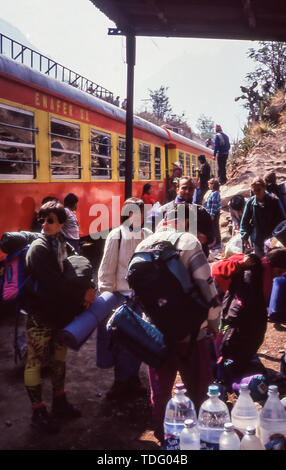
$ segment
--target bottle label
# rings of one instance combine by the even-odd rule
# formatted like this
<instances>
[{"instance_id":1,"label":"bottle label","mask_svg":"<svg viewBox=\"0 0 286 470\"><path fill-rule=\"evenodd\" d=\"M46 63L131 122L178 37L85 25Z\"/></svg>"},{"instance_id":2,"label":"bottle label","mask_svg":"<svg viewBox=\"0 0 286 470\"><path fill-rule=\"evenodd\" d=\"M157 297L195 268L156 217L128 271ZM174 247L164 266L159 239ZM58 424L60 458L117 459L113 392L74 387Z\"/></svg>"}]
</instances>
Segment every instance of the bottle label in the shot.
<instances>
[{"instance_id":1,"label":"bottle label","mask_svg":"<svg viewBox=\"0 0 286 470\"><path fill-rule=\"evenodd\" d=\"M219 443L213 443L202 440L200 440L200 449L203 450L219 450Z\"/></svg>"},{"instance_id":2,"label":"bottle label","mask_svg":"<svg viewBox=\"0 0 286 470\"><path fill-rule=\"evenodd\" d=\"M180 441L179 436L177 436L168 434L164 436L164 444L163 446L164 450L180 450L180 444L179 446Z\"/></svg>"}]
</instances>

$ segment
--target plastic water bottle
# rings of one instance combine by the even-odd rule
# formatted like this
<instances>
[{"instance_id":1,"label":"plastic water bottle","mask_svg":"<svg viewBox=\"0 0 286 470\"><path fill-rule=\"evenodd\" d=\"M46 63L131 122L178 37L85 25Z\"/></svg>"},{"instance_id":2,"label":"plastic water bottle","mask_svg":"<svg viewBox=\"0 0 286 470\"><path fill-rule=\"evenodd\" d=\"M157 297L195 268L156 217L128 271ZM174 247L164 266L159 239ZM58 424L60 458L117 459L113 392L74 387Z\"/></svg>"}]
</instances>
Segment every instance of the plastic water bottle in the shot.
<instances>
[{"instance_id":1,"label":"plastic water bottle","mask_svg":"<svg viewBox=\"0 0 286 470\"><path fill-rule=\"evenodd\" d=\"M174 393L174 397L170 399L167 405L165 414L164 425L164 444L163 448L166 450L180 450L180 434L184 428L184 423L186 419L191 419L197 424L197 418L195 408L193 402L185 395L186 389L184 388L184 384L176 384Z\"/></svg>"},{"instance_id":2,"label":"plastic water bottle","mask_svg":"<svg viewBox=\"0 0 286 470\"><path fill-rule=\"evenodd\" d=\"M283 397L280 401L285 409L286 409L286 397Z\"/></svg>"},{"instance_id":3,"label":"plastic water bottle","mask_svg":"<svg viewBox=\"0 0 286 470\"><path fill-rule=\"evenodd\" d=\"M187 419L184 423L184 428L180 434L179 438L180 440L180 450L200 450L200 435L196 425L196 422L192 419Z\"/></svg>"},{"instance_id":4,"label":"plastic water bottle","mask_svg":"<svg viewBox=\"0 0 286 470\"><path fill-rule=\"evenodd\" d=\"M226 405L219 397L220 394L218 385L210 385L208 389L208 394L209 398L201 405L198 420L198 429L200 433L201 449L206 450L219 450L219 442L220 436L224 430L224 425L226 422L230 422L230 415Z\"/></svg>"},{"instance_id":5,"label":"plastic water bottle","mask_svg":"<svg viewBox=\"0 0 286 470\"><path fill-rule=\"evenodd\" d=\"M272 440L270 435L277 434L281 434L286 436L286 411L281 402L279 398L278 387L274 385L270 385L268 389L268 398L264 406L261 411L260 416L260 437L262 442L264 446Z\"/></svg>"},{"instance_id":6,"label":"plastic water bottle","mask_svg":"<svg viewBox=\"0 0 286 470\"><path fill-rule=\"evenodd\" d=\"M251 426L247 426L245 434L242 439L240 445L240 449L243 450L265 450L263 445L262 444L260 439L255 435L256 433L256 428Z\"/></svg>"},{"instance_id":7,"label":"plastic water bottle","mask_svg":"<svg viewBox=\"0 0 286 470\"><path fill-rule=\"evenodd\" d=\"M240 450L240 440L234 429L234 428L233 424L229 422L224 424L224 431L221 433L219 441L219 450Z\"/></svg>"},{"instance_id":8,"label":"plastic water bottle","mask_svg":"<svg viewBox=\"0 0 286 470\"><path fill-rule=\"evenodd\" d=\"M246 431L247 426L251 426L257 429L259 422L259 414L256 406L250 395L250 391L247 384L240 384L240 393L238 398L231 412L231 419L234 426L236 428L244 434Z\"/></svg>"}]
</instances>

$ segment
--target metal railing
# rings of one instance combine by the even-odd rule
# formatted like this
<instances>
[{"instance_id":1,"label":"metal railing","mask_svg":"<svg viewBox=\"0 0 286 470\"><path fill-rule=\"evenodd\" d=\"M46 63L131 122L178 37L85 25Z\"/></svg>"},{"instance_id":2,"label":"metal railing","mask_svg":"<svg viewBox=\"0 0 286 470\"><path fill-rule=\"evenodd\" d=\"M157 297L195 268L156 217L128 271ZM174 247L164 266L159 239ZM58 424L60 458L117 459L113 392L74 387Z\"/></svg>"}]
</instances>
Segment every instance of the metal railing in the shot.
<instances>
[{"instance_id":1,"label":"metal railing","mask_svg":"<svg viewBox=\"0 0 286 470\"><path fill-rule=\"evenodd\" d=\"M43 73L93 95L106 101L113 103L114 99L113 93L107 89L72 70L56 62L52 59L16 41L1 33L0 34L0 54L5 55L14 60L31 67L32 68Z\"/></svg>"}]
</instances>

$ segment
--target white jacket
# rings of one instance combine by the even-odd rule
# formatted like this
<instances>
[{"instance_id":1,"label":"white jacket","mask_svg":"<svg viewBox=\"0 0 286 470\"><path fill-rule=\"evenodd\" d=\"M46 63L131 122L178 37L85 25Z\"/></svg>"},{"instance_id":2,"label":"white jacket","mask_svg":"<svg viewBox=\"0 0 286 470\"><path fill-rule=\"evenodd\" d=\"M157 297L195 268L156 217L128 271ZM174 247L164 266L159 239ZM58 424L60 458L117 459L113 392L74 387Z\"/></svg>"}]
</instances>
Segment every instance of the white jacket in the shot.
<instances>
[{"instance_id":1,"label":"white jacket","mask_svg":"<svg viewBox=\"0 0 286 470\"><path fill-rule=\"evenodd\" d=\"M127 268L130 260L138 244L152 233L149 229L143 228L139 233L130 232L130 230L123 225L116 227L108 234L105 244L103 256L98 273L98 289L101 295L104 291L115 292L113 291L127 292L131 291L125 277L127 273ZM134 237L139 235L139 239Z\"/></svg>"}]
</instances>

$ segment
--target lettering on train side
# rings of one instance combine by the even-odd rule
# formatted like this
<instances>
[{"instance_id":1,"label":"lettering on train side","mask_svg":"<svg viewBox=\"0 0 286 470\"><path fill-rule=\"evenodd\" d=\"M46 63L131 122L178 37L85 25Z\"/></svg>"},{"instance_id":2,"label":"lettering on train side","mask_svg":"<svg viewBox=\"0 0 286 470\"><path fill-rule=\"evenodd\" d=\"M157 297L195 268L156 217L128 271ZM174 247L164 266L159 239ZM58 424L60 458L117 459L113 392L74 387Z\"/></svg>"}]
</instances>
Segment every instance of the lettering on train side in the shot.
<instances>
[{"instance_id":1,"label":"lettering on train side","mask_svg":"<svg viewBox=\"0 0 286 470\"><path fill-rule=\"evenodd\" d=\"M53 98L39 92L35 92L35 104L36 106L51 112L56 112L73 118L74 113L74 109L72 105L62 100ZM80 109L80 119L89 122L89 115L88 110Z\"/></svg>"}]
</instances>

